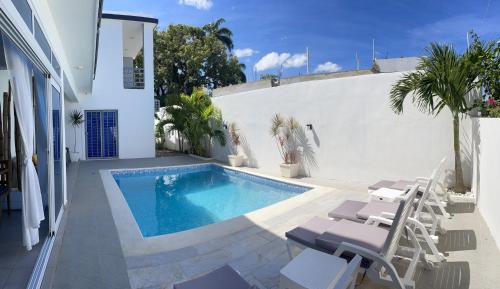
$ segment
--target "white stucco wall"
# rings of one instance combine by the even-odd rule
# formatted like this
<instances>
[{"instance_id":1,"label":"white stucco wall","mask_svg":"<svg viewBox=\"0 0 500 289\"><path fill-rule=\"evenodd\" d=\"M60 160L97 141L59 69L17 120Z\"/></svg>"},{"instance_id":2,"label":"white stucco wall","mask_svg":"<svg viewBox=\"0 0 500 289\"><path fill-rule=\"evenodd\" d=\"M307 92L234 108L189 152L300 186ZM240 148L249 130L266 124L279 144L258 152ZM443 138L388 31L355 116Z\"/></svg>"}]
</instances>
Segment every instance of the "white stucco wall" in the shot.
<instances>
[{"instance_id":1,"label":"white stucco wall","mask_svg":"<svg viewBox=\"0 0 500 289\"><path fill-rule=\"evenodd\" d=\"M388 73L306 82L233 94L213 98L214 104L219 107L226 122L236 122L240 129L243 139L242 152L248 156L247 165L257 167L264 171L278 173L281 160L273 139L269 134L271 116L276 113L297 118L304 129L308 144L317 166L308 166L304 173L321 178L372 182L382 179L409 179L419 176L428 176L444 155L448 156L448 167L452 168L452 122L450 112L444 111L437 117L429 116L417 110L408 102L402 115L395 115L390 108L389 93L392 84L401 77L401 73ZM470 130L465 119L463 149L465 154L470 154ZM227 161L228 146L223 148L216 146L213 151L216 158L223 161ZM464 156L466 183L470 183L470 156ZM306 124L313 124L313 131L306 130Z\"/></svg>"},{"instance_id":2,"label":"white stucco wall","mask_svg":"<svg viewBox=\"0 0 500 289\"><path fill-rule=\"evenodd\" d=\"M123 56L122 21L118 20L102 19L96 76L93 85L93 91L91 95L82 96L79 103L66 102L66 110L67 114L76 109L81 111L90 110L118 110L119 158L133 158L154 157L155 153L154 142L154 84L153 79L154 75L153 68L153 30L154 24L144 23L144 55L145 85L144 89L124 89L123 80ZM85 159L85 123L77 133L77 149L80 153L81 158ZM74 128L67 124L66 131L67 145L72 152L74 141ZM68 123L68 114L65 119Z\"/></svg>"},{"instance_id":3,"label":"white stucco wall","mask_svg":"<svg viewBox=\"0 0 500 289\"><path fill-rule=\"evenodd\" d=\"M499 208L500 200L500 182L498 181L500 169L500 119L488 118L479 118L474 120L474 125L477 132L476 161L475 182L477 184L476 191L478 199L477 203L478 207L490 230L496 242L498 248L500 248L500 212Z\"/></svg>"}]
</instances>

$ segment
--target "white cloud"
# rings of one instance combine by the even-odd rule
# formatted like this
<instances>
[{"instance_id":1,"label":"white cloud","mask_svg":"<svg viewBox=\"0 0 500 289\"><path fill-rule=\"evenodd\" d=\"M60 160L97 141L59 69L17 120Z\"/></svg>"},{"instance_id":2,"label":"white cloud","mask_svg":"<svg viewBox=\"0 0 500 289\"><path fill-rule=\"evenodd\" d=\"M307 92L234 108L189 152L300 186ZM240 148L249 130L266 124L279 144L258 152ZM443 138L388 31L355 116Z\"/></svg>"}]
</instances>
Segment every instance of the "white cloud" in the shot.
<instances>
[{"instance_id":1,"label":"white cloud","mask_svg":"<svg viewBox=\"0 0 500 289\"><path fill-rule=\"evenodd\" d=\"M254 66L256 71L262 71L270 69L278 68L282 66L285 68L296 68L305 66L307 63L307 54L296 54L292 55L289 53L282 53L280 54L276 52L271 52L260 59Z\"/></svg>"},{"instance_id":2,"label":"white cloud","mask_svg":"<svg viewBox=\"0 0 500 289\"><path fill-rule=\"evenodd\" d=\"M329 62L325 62L327 63L319 64L317 67L314 72L317 73L327 73L340 71L342 68L342 67L335 63Z\"/></svg>"},{"instance_id":3,"label":"white cloud","mask_svg":"<svg viewBox=\"0 0 500 289\"><path fill-rule=\"evenodd\" d=\"M194 7L201 10L206 10L210 9L213 5L213 1L211 0L179 0L178 3L182 5L185 5Z\"/></svg>"},{"instance_id":4,"label":"white cloud","mask_svg":"<svg viewBox=\"0 0 500 289\"><path fill-rule=\"evenodd\" d=\"M257 51L250 48L245 48L243 49L236 49L235 48L234 53L238 58L249 57L257 53Z\"/></svg>"},{"instance_id":5,"label":"white cloud","mask_svg":"<svg viewBox=\"0 0 500 289\"><path fill-rule=\"evenodd\" d=\"M295 54L286 60L284 64L282 65L286 68L296 68L305 66L307 63L307 56L304 52L304 54Z\"/></svg>"},{"instance_id":6,"label":"white cloud","mask_svg":"<svg viewBox=\"0 0 500 289\"><path fill-rule=\"evenodd\" d=\"M275 68L279 68L291 55L288 53L283 53L279 54L276 52L272 52L270 53L269 53L263 57L256 63L254 67L255 67L256 71L262 71Z\"/></svg>"}]
</instances>

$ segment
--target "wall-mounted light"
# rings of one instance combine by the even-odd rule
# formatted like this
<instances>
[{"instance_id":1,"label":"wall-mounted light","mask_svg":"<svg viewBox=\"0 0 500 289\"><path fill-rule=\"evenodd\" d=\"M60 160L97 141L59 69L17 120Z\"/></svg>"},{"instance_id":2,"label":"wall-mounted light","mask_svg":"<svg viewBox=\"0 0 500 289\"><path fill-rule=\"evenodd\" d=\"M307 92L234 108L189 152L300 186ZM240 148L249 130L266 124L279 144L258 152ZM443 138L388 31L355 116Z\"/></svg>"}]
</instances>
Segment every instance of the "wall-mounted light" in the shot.
<instances>
[{"instance_id":1,"label":"wall-mounted light","mask_svg":"<svg viewBox=\"0 0 500 289\"><path fill-rule=\"evenodd\" d=\"M306 124L306 126L308 130L312 130L313 129L313 125L311 124Z\"/></svg>"}]
</instances>

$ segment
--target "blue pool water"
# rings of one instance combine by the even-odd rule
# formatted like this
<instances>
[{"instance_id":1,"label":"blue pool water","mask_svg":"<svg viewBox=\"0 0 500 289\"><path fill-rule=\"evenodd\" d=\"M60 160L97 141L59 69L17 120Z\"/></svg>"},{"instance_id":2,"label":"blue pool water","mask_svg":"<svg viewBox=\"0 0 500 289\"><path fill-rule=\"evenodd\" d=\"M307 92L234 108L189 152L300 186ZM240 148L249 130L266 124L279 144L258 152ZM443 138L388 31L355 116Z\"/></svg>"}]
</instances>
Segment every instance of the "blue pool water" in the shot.
<instances>
[{"instance_id":1,"label":"blue pool water","mask_svg":"<svg viewBox=\"0 0 500 289\"><path fill-rule=\"evenodd\" d=\"M287 199L309 190L309 188L268 179L228 169L212 164L176 167L118 171L114 171L112 175L122 192L135 219L139 226L143 236L147 237L178 232L233 218Z\"/></svg>"}]
</instances>

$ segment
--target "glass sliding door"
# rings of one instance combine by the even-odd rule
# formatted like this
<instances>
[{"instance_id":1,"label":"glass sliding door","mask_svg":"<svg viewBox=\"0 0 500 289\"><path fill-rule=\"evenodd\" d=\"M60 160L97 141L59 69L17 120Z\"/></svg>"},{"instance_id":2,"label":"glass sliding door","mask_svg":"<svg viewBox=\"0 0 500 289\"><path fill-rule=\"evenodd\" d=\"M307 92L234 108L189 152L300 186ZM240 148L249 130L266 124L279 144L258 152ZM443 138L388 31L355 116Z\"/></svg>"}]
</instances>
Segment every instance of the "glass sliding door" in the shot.
<instances>
[{"instance_id":1,"label":"glass sliding door","mask_svg":"<svg viewBox=\"0 0 500 289\"><path fill-rule=\"evenodd\" d=\"M51 106L52 114L51 112L52 120L52 150L53 172L54 212L55 220L59 220L63 205L63 196L64 192L63 187L63 174L64 164L62 163L64 151L62 146L61 123L63 118L61 108L62 103L60 91L56 84L52 84L51 89Z\"/></svg>"},{"instance_id":2,"label":"glass sliding door","mask_svg":"<svg viewBox=\"0 0 500 289\"><path fill-rule=\"evenodd\" d=\"M35 96L34 101L36 109L35 110L35 152L37 159L36 167L45 211L46 221L49 217L48 207L49 205L49 186L48 149L48 128L47 99L46 97L47 79L38 69L34 69L34 77L33 75L34 85L33 87Z\"/></svg>"}]
</instances>

